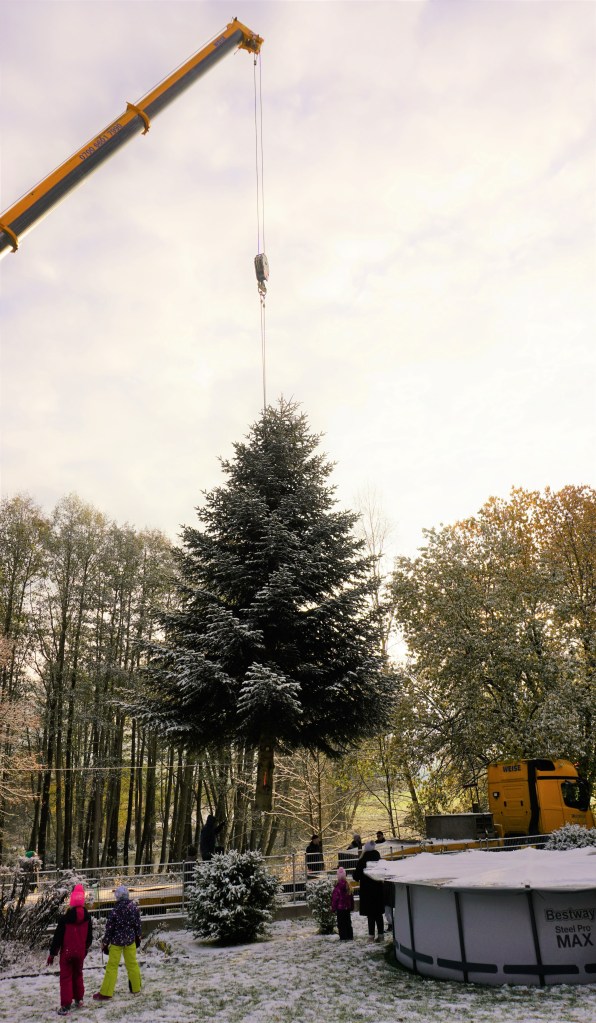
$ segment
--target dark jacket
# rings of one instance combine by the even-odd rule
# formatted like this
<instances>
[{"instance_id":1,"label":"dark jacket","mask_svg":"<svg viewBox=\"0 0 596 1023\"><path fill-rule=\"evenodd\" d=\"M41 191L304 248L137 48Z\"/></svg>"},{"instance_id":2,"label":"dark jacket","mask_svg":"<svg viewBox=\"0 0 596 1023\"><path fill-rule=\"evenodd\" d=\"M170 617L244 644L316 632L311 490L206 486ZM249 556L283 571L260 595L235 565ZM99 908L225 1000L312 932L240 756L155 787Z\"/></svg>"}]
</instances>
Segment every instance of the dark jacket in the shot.
<instances>
[{"instance_id":1,"label":"dark jacket","mask_svg":"<svg viewBox=\"0 0 596 1023\"><path fill-rule=\"evenodd\" d=\"M307 873L325 871L325 866L323 856L322 845L311 841L307 846L305 852L305 860Z\"/></svg>"},{"instance_id":2,"label":"dark jacket","mask_svg":"<svg viewBox=\"0 0 596 1023\"><path fill-rule=\"evenodd\" d=\"M134 943L138 946L141 940L141 920L138 906L129 899L119 899L108 917L102 945L129 946Z\"/></svg>"},{"instance_id":3,"label":"dark jacket","mask_svg":"<svg viewBox=\"0 0 596 1023\"><path fill-rule=\"evenodd\" d=\"M210 860L215 852L216 844L216 837L224 826L225 822L216 825L214 816L210 814L207 818L205 824L201 830L200 835L200 850L201 858L205 861Z\"/></svg>"},{"instance_id":4,"label":"dark jacket","mask_svg":"<svg viewBox=\"0 0 596 1023\"><path fill-rule=\"evenodd\" d=\"M60 918L50 945L49 954L54 957L61 950L61 958L76 959L83 961L92 942L92 922L86 907L70 907L65 914Z\"/></svg>"},{"instance_id":5,"label":"dark jacket","mask_svg":"<svg viewBox=\"0 0 596 1023\"><path fill-rule=\"evenodd\" d=\"M373 916L384 912L385 902L382 882L373 880L364 873L369 863L379 861L381 857L377 849L365 851L359 859L353 874L354 880L360 883L359 894L359 915L364 916Z\"/></svg>"}]
</instances>

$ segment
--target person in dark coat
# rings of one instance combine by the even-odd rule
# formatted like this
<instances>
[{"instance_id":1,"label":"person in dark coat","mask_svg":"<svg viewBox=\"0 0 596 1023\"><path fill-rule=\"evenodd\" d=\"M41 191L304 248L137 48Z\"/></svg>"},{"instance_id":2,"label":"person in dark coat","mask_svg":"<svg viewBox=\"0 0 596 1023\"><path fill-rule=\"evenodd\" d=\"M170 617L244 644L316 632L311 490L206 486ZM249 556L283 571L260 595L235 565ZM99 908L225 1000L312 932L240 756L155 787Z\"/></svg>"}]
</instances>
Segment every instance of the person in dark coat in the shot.
<instances>
[{"instance_id":1,"label":"person in dark coat","mask_svg":"<svg viewBox=\"0 0 596 1023\"><path fill-rule=\"evenodd\" d=\"M377 940L382 942L384 933L384 903L383 884L367 876L364 872L369 864L379 861L381 857L373 841L366 843L362 854L355 868L353 878L360 884L359 895L359 915L367 917L368 925L369 941L375 941L375 926L377 930Z\"/></svg>"},{"instance_id":2,"label":"person in dark coat","mask_svg":"<svg viewBox=\"0 0 596 1023\"><path fill-rule=\"evenodd\" d=\"M311 875L325 870L321 840L318 834L313 834L310 842L307 846L305 852L305 862L307 875Z\"/></svg>"},{"instance_id":3,"label":"person in dark coat","mask_svg":"<svg viewBox=\"0 0 596 1023\"><path fill-rule=\"evenodd\" d=\"M92 922L85 905L85 894L82 884L77 884L70 895L69 910L60 918L51 942L47 959L47 965L52 965L56 955L60 950L60 996L61 1006L57 1013L64 1016L70 1012L73 998L77 1007L82 1006L84 997L83 963L92 942Z\"/></svg>"},{"instance_id":4,"label":"person in dark coat","mask_svg":"<svg viewBox=\"0 0 596 1023\"><path fill-rule=\"evenodd\" d=\"M200 833L200 850L202 861L210 861L216 850L216 838L225 825L225 821L218 825L213 815L209 814L203 827Z\"/></svg>"},{"instance_id":5,"label":"person in dark coat","mask_svg":"<svg viewBox=\"0 0 596 1023\"><path fill-rule=\"evenodd\" d=\"M130 900L128 888L121 884L114 891L116 904L108 916L102 944L102 951L108 954L108 961L103 981L100 990L93 995L95 1001L109 1000L113 995L117 979L120 960L123 954L128 977L129 989L134 995L141 991L141 975L136 956L136 951L141 942L141 920L138 906Z\"/></svg>"},{"instance_id":6,"label":"person in dark coat","mask_svg":"<svg viewBox=\"0 0 596 1023\"><path fill-rule=\"evenodd\" d=\"M346 872L343 867L339 867L337 871L337 882L332 893L331 905L332 911L336 912L338 931L340 940L353 940L353 929L351 919L351 913L354 908L354 897L346 877Z\"/></svg>"}]
</instances>

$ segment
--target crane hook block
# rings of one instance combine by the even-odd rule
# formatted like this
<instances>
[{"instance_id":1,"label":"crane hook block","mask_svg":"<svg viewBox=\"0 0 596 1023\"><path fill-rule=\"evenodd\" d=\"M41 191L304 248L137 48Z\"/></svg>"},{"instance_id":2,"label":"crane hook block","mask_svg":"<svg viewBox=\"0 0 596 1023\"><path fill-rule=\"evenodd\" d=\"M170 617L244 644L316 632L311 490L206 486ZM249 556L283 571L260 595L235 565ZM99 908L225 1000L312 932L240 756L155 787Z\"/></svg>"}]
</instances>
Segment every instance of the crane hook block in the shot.
<instances>
[{"instance_id":1,"label":"crane hook block","mask_svg":"<svg viewBox=\"0 0 596 1023\"><path fill-rule=\"evenodd\" d=\"M257 281L260 284L265 284L269 277L269 267L267 258L264 253L260 253L255 256L254 262Z\"/></svg>"},{"instance_id":2,"label":"crane hook block","mask_svg":"<svg viewBox=\"0 0 596 1023\"><path fill-rule=\"evenodd\" d=\"M255 256L254 262L258 288L261 299L264 303L267 288L266 287L266 283L269 277L269 267L267 258L264 253L260 253Z\"/></svg>"}]
</instances>

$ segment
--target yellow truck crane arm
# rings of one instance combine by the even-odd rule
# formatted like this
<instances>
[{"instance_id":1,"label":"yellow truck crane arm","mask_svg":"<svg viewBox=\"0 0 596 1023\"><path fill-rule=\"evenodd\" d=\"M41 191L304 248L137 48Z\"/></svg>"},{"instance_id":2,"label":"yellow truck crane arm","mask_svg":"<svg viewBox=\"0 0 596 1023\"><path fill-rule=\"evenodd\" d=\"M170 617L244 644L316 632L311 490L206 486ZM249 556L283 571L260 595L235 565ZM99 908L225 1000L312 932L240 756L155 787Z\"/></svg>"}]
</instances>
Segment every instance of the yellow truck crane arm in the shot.
<instances>
[{"instance_id":1,"label":"yellow truck crane arm","mask_svg":"<svg viewBox=\"0 0 596 1023\"><path fill-rule=\"evenodd\" d=\"M264 40L234 18L221 34L171 74L136 104L128 103L125 112L115 120L33 188L0 215L0 258L8 252L17 250L21 238L72 190L135 135L148 132L153 117L233 49L238 48L257 54Z\"/></svg>"}]
</instances>

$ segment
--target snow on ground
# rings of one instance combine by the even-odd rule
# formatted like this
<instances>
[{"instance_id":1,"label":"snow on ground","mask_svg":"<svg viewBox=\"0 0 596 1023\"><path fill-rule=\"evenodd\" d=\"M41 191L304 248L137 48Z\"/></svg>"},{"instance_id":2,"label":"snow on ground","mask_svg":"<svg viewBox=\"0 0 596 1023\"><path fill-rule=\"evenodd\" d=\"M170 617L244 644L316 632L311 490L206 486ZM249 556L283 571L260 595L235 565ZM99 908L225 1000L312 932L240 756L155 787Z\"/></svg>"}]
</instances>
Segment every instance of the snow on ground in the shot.
<instances>
[{"instance_id":1,"label":"snow on ground","mask_svg":"<svg viewBox=\"0 0 596 1023\"><path fill-rule=\"evenodd\" d=\"M163 932L161 936L172 945L172 954L168 956L151 946L139 954L145 988L139 996L129 995L123 963L113 1002L99 1005L90 999L102 980L101 953L96 946L89 955L85 968L86 1006L65 1018L96 1023L273 1023L356 1023L360 1020L378 1023L596 1023L596 985L535 988L514 987L492 988L422 979L392 964L388 941L384 947L366 940L365 921L354 914L355 941L339 943L337 936L319 936L310 919L274 923L270 938L248 945L221 948L209 942L198 941L185 931ZM58 1018L59 984L56 966L45 968L45 952L20 963L12 972L36 974L31 977L0 977L0 1019L16 1023L36 1023Z\"/></svg>"}]
</instances>

